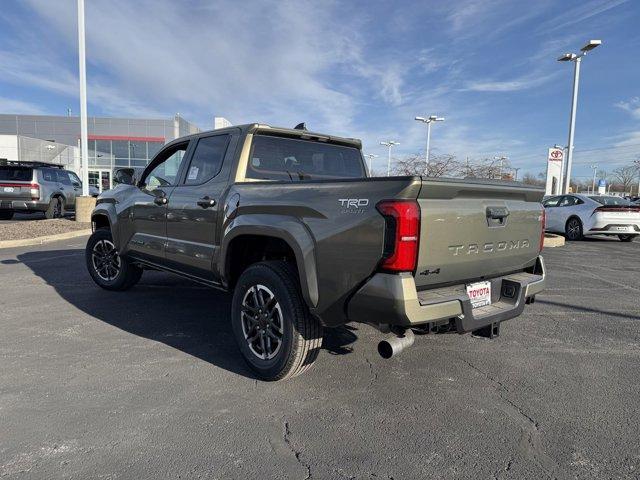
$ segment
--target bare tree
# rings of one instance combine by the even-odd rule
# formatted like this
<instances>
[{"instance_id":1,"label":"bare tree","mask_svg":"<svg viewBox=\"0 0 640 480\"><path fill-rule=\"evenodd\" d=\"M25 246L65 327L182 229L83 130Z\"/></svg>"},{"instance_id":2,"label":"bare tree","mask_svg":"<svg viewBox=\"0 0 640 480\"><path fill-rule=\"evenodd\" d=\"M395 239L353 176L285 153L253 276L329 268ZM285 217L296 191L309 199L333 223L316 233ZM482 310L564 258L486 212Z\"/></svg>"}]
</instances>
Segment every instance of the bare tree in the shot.
<instances>
[{"instance_id":1,"label":"bare tree","mask_svg":"<svg viewBox=\"0 0 640 480\"><path fill-rule=\"evenodd\" d=\"M460 175L461 167L454 155L448 154L432 156L429 162L427 176L432 177L444 177L442 176L454 177ZM417 175L421 176L425 174L425 157L415 154L397 160L393 169L394 175Z\"/></svg>"},{"instance_id":2,"label":"bare tree","mask_svg":"<svg viewBox=\"0 0 640 480\"><path fill-rule=\"evenodd\" d=\"M509 161L495 159L485 158L478 161L467 162L464 168L465 176L471 178L502 179L511 179L512 177L509 173L512 169Z\"/></svg>"},{"instance_id":3,"label":"bare tree","mask_svg":"<svg viewBox=\"0 0 640 480\"><path fill-rule=\"evenodd\" d=\"M630 192L632 186L635 182L638 172L637 168L634 164L629 165L617 168L612 172L614 178L619 184L623 192Z\"/></svg>"},{"instance_id":4,"label":"bare tree","mask_svg":"<svg viewBox=\"0 0 640 480\"><path fill-rule=\"evenodd\" d=\"M546 182L542 179L529 172L526 172L522 178L522 182L529 185L538 186L545 186Z\"/></svg>"}]
</instances>

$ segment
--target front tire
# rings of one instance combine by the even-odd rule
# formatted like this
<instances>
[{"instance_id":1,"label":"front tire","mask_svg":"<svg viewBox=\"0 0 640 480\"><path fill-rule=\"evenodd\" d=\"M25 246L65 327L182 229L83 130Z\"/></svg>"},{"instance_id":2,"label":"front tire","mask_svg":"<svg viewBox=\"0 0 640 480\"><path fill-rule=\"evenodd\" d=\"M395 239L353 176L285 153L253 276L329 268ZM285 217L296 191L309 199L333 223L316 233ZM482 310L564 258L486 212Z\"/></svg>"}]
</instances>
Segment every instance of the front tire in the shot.
<instances>
[{"instance_id":1,"label":"front tire","mask_svg":"<svg viewBox=\"0 0 640 480\"><path fill-rule=\"evenodd\" d=\"M618 237L621 242L632 242L633 240L637 235L627 234L622 234L618 235Z\"/></svg>"},{"instance_id":2,"label":"front tire","mask_svg":"<svg viewBox=\"0 0 640 480\"><path fill-rule=\"evenodd\" d=\"M246 362L259 378L269 381L288 379L300 374L309 369L318 356L322 342L322 326L316 318L312 317L302 297L296 271L285 261L267 261L252 265L243 272L235 288L232 303L232 325L237 344Z\"/></svg>"},{"instance_id":3,"label":"front tire","mask_svg":"<svg viewBox=\"0 0 640 480\"><path fill-rule=\"evenodd\" d=\"M0 210L0 220L10 220L13 218L14 214L14 212L10 210Z\"/></svg>"},{"instance_id":4,"label":"front tire","mask_svg":"<svg viewBox=\"0 0 640 480\"><path fill-rule=\"evenodd\" d=\"M583 239L583 227L581 221L576 217L571 217L567 222L565 228L565 233L566 239L570 241L575 241Z\"/></svg>"},{"instance_id":5,"label":"front tire","mask_svg":"<svg viewBox=\"0 0 640 480\"><path fill-rule=\"evenodd\" d=\"M92 234L87 243L85 251L85 256L87 268L92 278L97 285L107 290L118 291L122 291L127 290L134 286L141 278L143 271L140 267L134 265L124 258L120 257L114 245L111 233L108 229L98 229Z\"/></svg>"}]
</instances>

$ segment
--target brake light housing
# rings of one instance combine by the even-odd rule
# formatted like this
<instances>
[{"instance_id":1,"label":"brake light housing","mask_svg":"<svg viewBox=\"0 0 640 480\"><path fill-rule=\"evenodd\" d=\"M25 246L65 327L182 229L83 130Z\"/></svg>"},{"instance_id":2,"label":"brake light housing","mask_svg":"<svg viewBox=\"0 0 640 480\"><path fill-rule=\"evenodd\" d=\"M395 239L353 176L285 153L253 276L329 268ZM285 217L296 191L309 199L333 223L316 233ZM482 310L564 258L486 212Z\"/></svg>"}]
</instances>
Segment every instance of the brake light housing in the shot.
<instances>
[{"instance_id":1,"label":"brake light housing","mask_svg":"<svg viewBox=\"0 0 640 480\"><path fill-rule=\"evenodd\" d=\"M420 224L420 208L417 200L383 200L376 205L377 209L386 220L383 257L379 267L383 271L396 273L403 272L414 272L417 264L419 246Z\"/></svg>"},{"instance_id":2,"label":"brake light housing","mask_svg":"<svg viewBox=\"0 0 640 480\"><path fill-rule=\"evenodd\" d=\"M545 234L546 224L546 212L544 208L542 210L540 220L541 218L541 231L539 249L539 253L543 250Z\"/></svg>"},{"instance_id":3,"label":"brake light housing","mask_svg":"<svg viewBox=\"0 0 640 480\"><path fill-rule=\"evenodd\" d=\"M31 184L30 187L30 193L32 200L38 200L40 197L40 192L39 185L37 184Z\"/></svg>"}]
</instances>

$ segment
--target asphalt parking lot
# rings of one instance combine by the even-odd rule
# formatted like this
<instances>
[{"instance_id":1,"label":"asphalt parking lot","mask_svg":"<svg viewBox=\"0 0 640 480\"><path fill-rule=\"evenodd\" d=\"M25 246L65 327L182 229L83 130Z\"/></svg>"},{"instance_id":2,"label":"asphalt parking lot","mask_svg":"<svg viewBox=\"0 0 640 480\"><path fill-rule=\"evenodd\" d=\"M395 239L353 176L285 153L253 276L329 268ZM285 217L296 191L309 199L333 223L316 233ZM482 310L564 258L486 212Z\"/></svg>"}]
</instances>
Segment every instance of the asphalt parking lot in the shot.
<instances>
[{"instance_id":1,"label":"asphalt parking lot","mask_svg":"<svg viewBox=\"0 0 640 480\"><path fill-rule=\"evenodd\" d=\"M549 272L548 290L521 317L503 324L501 337L491 340L457 335L421 336L412 348L392 360L379 359L375 348L380 335L368 326L353 325L326 333L324 349L315 367L305 375L285 383L257 383L240 359L228 324L229 296L162 273L147 272L138 286L126 293L103 292L91 282L83 264L84 237L36 247L0 250L0 478L301 478L639 478L640 470L640 240L628 245L614 240L591 239L544 252Z\"/></svg>"}]
</instances>

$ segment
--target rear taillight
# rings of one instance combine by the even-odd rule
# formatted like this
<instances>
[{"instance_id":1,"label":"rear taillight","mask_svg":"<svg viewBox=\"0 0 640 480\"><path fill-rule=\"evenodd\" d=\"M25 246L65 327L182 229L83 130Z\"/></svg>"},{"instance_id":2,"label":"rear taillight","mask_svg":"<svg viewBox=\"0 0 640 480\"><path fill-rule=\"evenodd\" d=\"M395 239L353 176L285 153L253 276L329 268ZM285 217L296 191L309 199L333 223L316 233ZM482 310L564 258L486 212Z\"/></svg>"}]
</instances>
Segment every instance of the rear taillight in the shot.
<instances>
[{"instance_id":1,"label":"rear taillight","mask_svg":"<svg viewBox=\"0 0 640 480\"><path fill-rule=\"evenodd\" d=\"M541 214L540 220L541 218L541 231L539 248L539 252L541 252L543 248L544 244L545 233L546 225L546 212L543 208Z\"/></svg>"},{"instance_id":2,"label":"rear taillight","mask_svg":"<svg viewBox=\"0 0 640 480\"><path fill-rule=\"evenodd\" d=\"M30 187L30 194L32 199L35 200L39 199L40 195L39 185L37 184L31 184Z\"/></svg>"},{"instance_id":3,"label":"rear taillight","mask_svg":"<svg viewBox=\"0 0 640 480\"><path fill-rule=\"evenodd\" d=\"M385 217L386 223L384 252L380 268L385 271L398 272L413 272L416 268L419 244L420 222L420 208L416 200L389 200L378 203L376 208Z\"/></svg>"},{"instance_id":4,"label":"rear taillight","mask_svg":"<svg viewBox=\"0 0 640 480\"><path fill-rule=\"evenodd\" d=\"M636 206L632 205L626 206L604 206L598 207L594 210L592 214L603 212L640 212L640 206Z\"/></svg>"}]
</instances>

